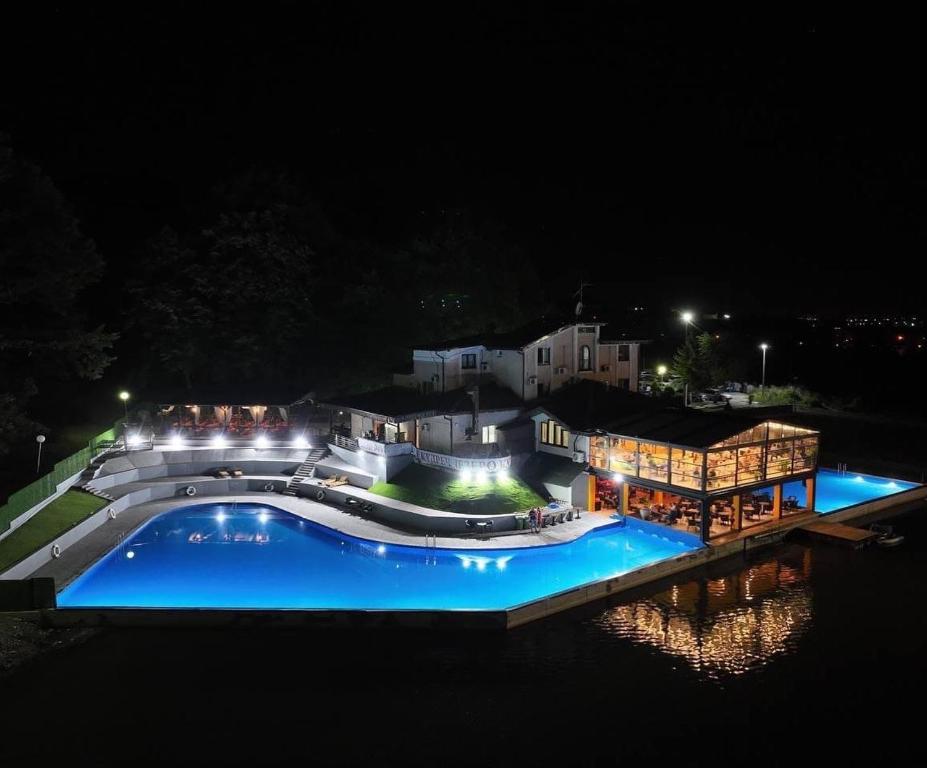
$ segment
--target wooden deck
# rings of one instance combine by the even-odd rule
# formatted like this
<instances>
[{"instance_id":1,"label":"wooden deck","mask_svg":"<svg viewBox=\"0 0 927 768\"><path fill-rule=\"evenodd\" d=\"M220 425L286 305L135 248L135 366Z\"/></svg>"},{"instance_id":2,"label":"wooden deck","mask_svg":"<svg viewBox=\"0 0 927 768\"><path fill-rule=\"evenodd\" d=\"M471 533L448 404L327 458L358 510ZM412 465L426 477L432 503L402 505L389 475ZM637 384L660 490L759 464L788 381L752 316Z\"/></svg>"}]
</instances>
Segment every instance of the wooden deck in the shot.
<instances>
[{"instance_id":1,"label":"wooden deck","mask_svg":"<svg viewBox=\"0 0 927 768\"><path fill-rule=\"evenodd\" d=\"M866 529L856 528L839 523L832 522L816 521L800 526L798 530L814 538L858 549L878 539L880 534Z\"/></svg>"}]
</instances>

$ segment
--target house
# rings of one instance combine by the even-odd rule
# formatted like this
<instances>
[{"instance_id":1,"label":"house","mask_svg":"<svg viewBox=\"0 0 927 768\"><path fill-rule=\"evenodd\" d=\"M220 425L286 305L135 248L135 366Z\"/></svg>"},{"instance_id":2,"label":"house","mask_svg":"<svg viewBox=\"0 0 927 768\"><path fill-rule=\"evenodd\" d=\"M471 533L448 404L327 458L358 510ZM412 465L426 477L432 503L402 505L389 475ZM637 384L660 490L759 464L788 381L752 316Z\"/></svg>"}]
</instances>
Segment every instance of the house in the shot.
<instances>
[{"instance_id":1,"label":"house","mask_svg":"<svg viewBox=\"0 0 927 768\"><path fill-rule=\"evenodd\" d=\"M641 340L609 340L602 335L603 322L576 322L563 324L541 319L509 333L481 335L437 342L412 350L412 372L394 375L394 384L414 388L424 393L446 392L489 380L507 388L525 402L543 397L575 381L594 381L637 392Z\"/></svg>"}]
</instances>

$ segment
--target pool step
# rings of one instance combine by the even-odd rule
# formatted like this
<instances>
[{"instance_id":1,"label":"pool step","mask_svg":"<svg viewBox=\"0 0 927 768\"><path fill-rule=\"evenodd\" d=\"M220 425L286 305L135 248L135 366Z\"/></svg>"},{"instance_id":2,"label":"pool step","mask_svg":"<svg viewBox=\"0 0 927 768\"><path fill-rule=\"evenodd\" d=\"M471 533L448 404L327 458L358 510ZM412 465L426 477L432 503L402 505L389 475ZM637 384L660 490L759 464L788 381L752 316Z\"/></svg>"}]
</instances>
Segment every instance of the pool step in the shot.
<instances>
[{"instance_id":1,"label":"pool step","mask_svg":"<svg viewBox=\"0 0 927 768\"><path fill-rule=\"evenodd\" d=\"M283 491L284 495L292 496L296 496L299 485L305 480L314 476L316 464L328 454L328 448L314 448L309 453L305 461L299 466L294 474L288 482L285 490Z\"/></svg>"}]
</instances>

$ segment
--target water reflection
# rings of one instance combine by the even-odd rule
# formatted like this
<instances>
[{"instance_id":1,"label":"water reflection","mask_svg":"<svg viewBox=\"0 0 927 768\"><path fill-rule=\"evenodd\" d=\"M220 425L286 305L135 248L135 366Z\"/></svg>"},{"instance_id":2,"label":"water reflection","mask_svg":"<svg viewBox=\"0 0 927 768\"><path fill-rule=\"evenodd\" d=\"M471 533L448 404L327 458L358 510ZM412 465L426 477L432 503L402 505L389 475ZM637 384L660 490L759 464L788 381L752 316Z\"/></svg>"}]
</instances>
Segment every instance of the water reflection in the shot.
<instances>
[{"instance_id":1,"label":"water reflection","mask_svg":"<svg viewBox=\"0 0 927 768\"><path fill-rule=\"evenodd\" d=\"M741 674L765 665L777 656L794 652L803 633L809 628L812 618L812 593L810 583L812 549L795 547L773 558L747 565L737 572L718 577L705 577L680 584L648 598L608 609L598 620L599 625L610 633L647 644L686 661L692 668L710 677Z\"/></svg>"}]
</instances>

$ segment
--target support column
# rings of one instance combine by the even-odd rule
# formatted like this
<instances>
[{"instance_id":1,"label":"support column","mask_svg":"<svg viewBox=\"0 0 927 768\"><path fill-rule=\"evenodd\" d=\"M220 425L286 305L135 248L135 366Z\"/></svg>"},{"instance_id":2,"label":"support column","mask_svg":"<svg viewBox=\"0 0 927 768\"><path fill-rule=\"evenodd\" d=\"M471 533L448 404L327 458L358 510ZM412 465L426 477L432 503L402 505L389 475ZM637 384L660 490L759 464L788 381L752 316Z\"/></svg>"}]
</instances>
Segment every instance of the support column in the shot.
<instances>
[{"instance_id":1,"label":"support column","mask_svg":"<svg viewBox=\"0 0 927 768\"><path fill-rule=\"evenodd\" d=\"M806 495L806 507L812 511L815 511L816 491L816 476L808 477L804 482Z\"/></svg>"},{"instance_id":2,"label":"support column","mask_svg":"<svg viewBox=\"0 0 927 768\"><path fill-rule=\"evenodd\" d=\"M588 474L587 493L587 500L586 509L591 512L595 510L596 476L592 473Z\"/></svg>"},{"instance_id":3,"label":"support column","mask_svg":"<svg viewBox=\"0 0 927 768\"><path fill-rule=\"evenodd\" d=\"M653 500L654 504L660 505L662 506L664 502L664 491L654 491Z\"/></svg>"},{"instance_id":4,"label":"support column","mask_svg":"<svg viewBox=\"0 0 927 768\"><path fill-rule=\"evenodd\" d=\"M738 493L734 493L732 500L732 508L733 512L732 531L742 531L741 495Z\"/></svg>"},{"instance_id":5,"label":"support column","mask_svg":"<svg viewBox=\"0 0 927 768\"><path fill-rule=\"evenodd\" d=\"M630 491L630 484L626 481L621 482L621 494L620 511L622 515L628 515Z\"/></svg>"},{"instance_id":6,"label":"support column","mask_svg":"<svg viewBox=\"0 0 927 768\"><path fill-rule=\"evenodd\" d=\"M701 537L703 542L707 543L710 538L711 517L709 511L709 506L703 499L698 502L699 506L701 522Z\"/></svg>"},{"instance_id":7,"label":"support column","mask_svg":"<svg viewBox=\"0 0 927 768\"><path fill-rule=\"evenodd\" d=\"M781 520L782 514L782 496L783 488L781 482L773 486L773 508L772 506L773 520L776 521Z\"/></svg>"}]
</instances>

